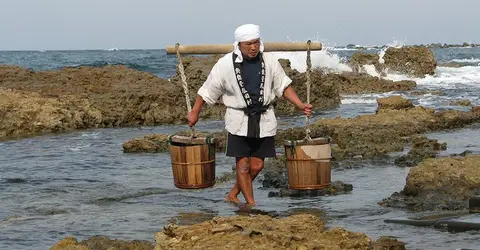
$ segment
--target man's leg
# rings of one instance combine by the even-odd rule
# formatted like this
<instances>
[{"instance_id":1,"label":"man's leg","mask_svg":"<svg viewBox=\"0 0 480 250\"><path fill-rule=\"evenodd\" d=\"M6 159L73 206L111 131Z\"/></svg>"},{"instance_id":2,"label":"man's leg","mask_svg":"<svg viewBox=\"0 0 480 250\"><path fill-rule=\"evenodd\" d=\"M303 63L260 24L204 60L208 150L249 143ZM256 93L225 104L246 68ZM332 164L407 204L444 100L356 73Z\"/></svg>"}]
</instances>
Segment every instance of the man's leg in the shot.
<instances>
[{"instance_id":1,"label":"man's leg","mask_svg":"<svg viewBox=\"0 0 480 250\"><path fill-rule=\"evenodd\" d=\"M231 202L238 203L242 203L237 197L240 191L238 184L238 177L239 163L248 164L248 158L250 155L250 148L247 141L245 137L238 136L228 133L227 140L227 146L226 155L231 157L235 157L236 161L235 168L236 173L237 171L237 181L235 184L237 187L238 192L230 192L226 195L225 200ZM240 159L244 159L240 161Z\"/></svg>"},{"instance_id":2,"label":"man's leg","mask_svg":"<svg viewBox=\"0 0 480 250\"><path fill-rule=\"evenodd\" d=\"M252 182L261 171L263 169L264 165L264 158L251 157L250 160L250 170L249 172ZM240 192L240 188L238 182L238 180L227 195L228 199L227 200L235 202L237 202L233 200L238 200L238 204L240 201L237 197Z\"/></svg>"},{"instance_id":3,"label":"man's leg","mask_svg":"<svg viewBox=\"0 0 480 250\"><path fill-rule=\"evenodd\" d=\"M252 179L250 175L250 166L249 159L246 157L237 157L236 159L237 175L237 182L240 190L245 198L247 204L249 204L254 205L255 203L253 195L253 190Z\"/></svg>"}]
</instances>

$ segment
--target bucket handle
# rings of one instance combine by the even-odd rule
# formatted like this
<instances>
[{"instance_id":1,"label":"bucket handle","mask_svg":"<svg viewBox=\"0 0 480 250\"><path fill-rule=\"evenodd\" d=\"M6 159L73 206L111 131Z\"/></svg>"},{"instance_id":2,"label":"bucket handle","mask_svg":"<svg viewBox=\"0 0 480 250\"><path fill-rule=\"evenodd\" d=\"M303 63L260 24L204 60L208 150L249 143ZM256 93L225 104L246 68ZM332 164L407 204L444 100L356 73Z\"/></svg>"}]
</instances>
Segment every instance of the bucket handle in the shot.
<instances>
[{"instance_id":1,"label":"bucket handle","mask_svg":"<svg viewBox=\"0 0 480 250\"><path fill-rule=\"evenodd\" d=\"M188 114L192 109L189 96L188 84L186 78L184 70L184 68L179 50L180 43L176 43L175 47L176 49L176 54L178 61L178 67L180 74L182 82L182 88L183 86L185 97ZM190 129L191 134L190 139L191 140L196 137L196 131L193 125Z\"/></svg>"},{"instance_id":2,"label":"bucket handle","mask_svg":"<svg viewBox=\"0 0 480 250\"><path fill-rule=\"evenodd\" d=\"M311 52L310 50L311 40L307 40L307 48L306 67L306 71L307 99L307 104L310 104L310 98L311 80L311 74L310 76L311 70ZM310 131L311 133L310 126L310 121L308 116L305 116L306 120L305 133L306 135L304 139L305 141L310 142L313 140L310 136Z\"/></svg>"}]
</instances>

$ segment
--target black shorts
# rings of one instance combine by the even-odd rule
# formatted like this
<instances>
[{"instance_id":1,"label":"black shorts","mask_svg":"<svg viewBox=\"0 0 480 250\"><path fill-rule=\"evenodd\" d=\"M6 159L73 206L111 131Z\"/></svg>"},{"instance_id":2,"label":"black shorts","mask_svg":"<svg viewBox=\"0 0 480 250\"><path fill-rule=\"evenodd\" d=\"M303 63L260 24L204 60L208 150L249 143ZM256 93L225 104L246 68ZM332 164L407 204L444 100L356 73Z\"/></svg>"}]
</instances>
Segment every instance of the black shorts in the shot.
<instances>
[{"instance_id":1,"label":"black shorts","mask_svg":"<svg viewBox=\"0 0 480 250\"><path fill-rule=\"evenodd\" d=\"M250 138L242 136L239 136L228 133L227 142L226 155L233 157L254 157L261 158L274 157L276 156L275 145L274 137L254 138Z\"/></svg>"}]
</instances>

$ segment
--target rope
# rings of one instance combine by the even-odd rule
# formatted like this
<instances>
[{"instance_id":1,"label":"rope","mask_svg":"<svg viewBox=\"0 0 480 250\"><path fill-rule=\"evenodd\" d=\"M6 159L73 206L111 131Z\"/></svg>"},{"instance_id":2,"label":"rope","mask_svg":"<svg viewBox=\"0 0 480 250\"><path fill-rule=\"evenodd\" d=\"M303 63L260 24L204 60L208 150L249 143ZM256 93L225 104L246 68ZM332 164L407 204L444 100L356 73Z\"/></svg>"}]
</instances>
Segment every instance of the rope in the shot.
<instances>
[{"instance_id":1,"label":"rope","mask_svg":"<svg viewBox=\"0 0 480 250\"><path fill-rule=\"evenodd\" d=\"M307 65L306 72L306 77L307 79L306 83L307 87L307 104L310 104L310 97L311 79L311 75L310 77L311 69L311 55L310 57L311 52L310 50L311 40L308 40L307 43L307 50L306 67ZM311 137L310 136L310 121L308 116L306 116L306 135L305 140L310 141L308 142L312 141Z\"/></svg>"},{"instance_id":2,"label":"rope","mask_svg":"<svg viewBox=\"0 0 480 250\"><path fill-rule=\"evenodd\" d=\"M181 58L180 51L179 53L179 48L180 44L178 43L177 42L175 46L176 48L176 53L179 64L178 65L178 70L179 70L182 82L182 84L184 91L186 101L187 109L188 112L191 112L192 109L189 96L189 92L183 64ZM195 137L196 137L196 132L194 126L192 126L191 129L191 139Z\"/></svg>"}]
</instances>

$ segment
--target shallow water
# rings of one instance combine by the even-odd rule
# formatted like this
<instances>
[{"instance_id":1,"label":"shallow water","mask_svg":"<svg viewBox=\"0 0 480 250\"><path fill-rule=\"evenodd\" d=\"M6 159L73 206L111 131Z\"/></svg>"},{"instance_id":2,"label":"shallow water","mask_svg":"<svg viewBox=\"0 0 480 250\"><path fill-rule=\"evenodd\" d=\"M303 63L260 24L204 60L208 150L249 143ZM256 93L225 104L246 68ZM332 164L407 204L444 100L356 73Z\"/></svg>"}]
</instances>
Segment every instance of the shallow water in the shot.
<instances>
[{"instance_id":1,"label":"shallow water","mask_svg":"<svg viewBox=\"0 0 480 250\"><path fill-rule=\"evenodd\" d=\"M180 190L173 186L169 155L165 153L153 154L126 154L122 152L122 143L132 138L154 133L171 133L175 127L157 127L89 130L59 135L51 135L1 143L0 166L3 170L0 179L0 221L0 249L45 249L67 235L73 235L81 240L98 234L123 239L143 239L153 241L154 232L161 231L163 226L169 222L188 224L202 221L218 215L230 215L240 213L239 208L223 201L224 195L234 182L219 183L213 188L201 190ZM469 232L452 234L433 229L383 223L384 219L406 216L406 212L377 206L377 202L402 188L409 169L397 167L387 161L360 161L352 166L335 168L331 179L353 184L354 190L348 194L328 197L292 198L268 198L268 190L258 189L255 194L259 210L275 214L288 214L303 211L317 213L322 210L329 226L340 226L353 231L364 232L374 239L382 235L391 235L405 241L411 248L422 248L451 249L459 247L475 247L476 242L480 241L480 235ZM217 176L231 171L233 160L217 153ZM470 135L468 129L452 132ZM448 133L440 133L436 135L448 137ZM255 187L261 187L257 181Z\"/></svg>"}]
</instances>

